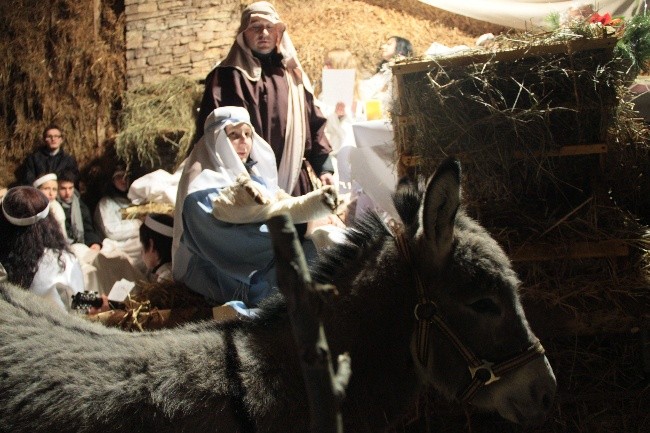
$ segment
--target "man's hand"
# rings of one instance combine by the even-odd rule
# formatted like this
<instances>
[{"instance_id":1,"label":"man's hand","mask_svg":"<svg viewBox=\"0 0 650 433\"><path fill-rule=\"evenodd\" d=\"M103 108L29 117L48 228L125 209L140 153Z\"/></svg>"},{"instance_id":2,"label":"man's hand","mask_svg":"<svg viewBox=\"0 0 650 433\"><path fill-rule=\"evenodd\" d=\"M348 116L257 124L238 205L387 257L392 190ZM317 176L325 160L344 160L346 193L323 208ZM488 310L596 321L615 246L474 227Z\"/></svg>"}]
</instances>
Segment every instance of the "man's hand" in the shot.
<instances>
[{"instance_id":1,"label":"man's hand","mask_svg":"<svg viewBox=\"0 0 650 433\"><path fill-rule=\"evenodd\" d=\"M330 172L325 172L319 176L319 178L324 186L327 185L334 185L334 179L333 174L329 173Z\"/></svg>"},{"instance_id":2,"label":"man's hand","mask_svg":"<svg viewBox=\"0 0 650 433\"><path fill-rule=\"evenodd\" d=\"M337 102L336 106L335 107L335 112L339 119L345 116L345 103L343 102Z\"/></svg>"}]
</instances>

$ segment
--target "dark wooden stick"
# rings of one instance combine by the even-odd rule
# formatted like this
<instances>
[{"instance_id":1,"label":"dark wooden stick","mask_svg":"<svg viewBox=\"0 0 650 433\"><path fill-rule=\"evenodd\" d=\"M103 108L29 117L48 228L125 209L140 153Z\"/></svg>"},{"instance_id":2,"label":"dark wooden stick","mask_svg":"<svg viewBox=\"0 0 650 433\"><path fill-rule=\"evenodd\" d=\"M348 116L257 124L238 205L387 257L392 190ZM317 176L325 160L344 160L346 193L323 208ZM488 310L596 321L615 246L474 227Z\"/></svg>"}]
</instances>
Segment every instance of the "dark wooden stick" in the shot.
<instances>
[{"instance_id":1,"label":"dark wooden stick","mask_svg":"<svg viewBox=\"0 0 650 433\"><path fill-rule=\"evenodd\" d=\"M329 350L320 316L323 301L317 290L334 290L333 286L316 288L311 279L302 248L290 217L286 215L272 217L267 223L273 243L276 261L277 278L281 293L285 296L294 337L296 341L310 406L310 431L314 433L339 433L343 431L342 420L339 408L351 373L349 356L339 357L339 371L334 375Z\"/></svg>"}]
</instances>

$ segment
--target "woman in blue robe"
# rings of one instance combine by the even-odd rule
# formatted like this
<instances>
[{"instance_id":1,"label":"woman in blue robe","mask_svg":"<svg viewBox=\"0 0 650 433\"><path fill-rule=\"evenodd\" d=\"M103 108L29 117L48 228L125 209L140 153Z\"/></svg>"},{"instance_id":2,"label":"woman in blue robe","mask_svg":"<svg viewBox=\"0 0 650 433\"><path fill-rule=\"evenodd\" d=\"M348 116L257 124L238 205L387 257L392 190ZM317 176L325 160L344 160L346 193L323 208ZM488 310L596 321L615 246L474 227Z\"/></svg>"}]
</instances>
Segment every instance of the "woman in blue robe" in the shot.
<instances>
[{"instance_id":1,"label":"woman in blue robe","mask_svg":"<svg viewBox=\"0 0 650 433\"><path fill-rule=\"evenodd\" d=\"M216 108L206 119L204 136L195 146L185 162L177 194L172 255L173 277L217 304L241 300L249 307L254 307L276 290L273 250L271 239L264 221L281 212L288 212L296 224L330 215L338 205L335 191L330 185L300 197L291 197L279 188L277 182L278 177L273 149L253 130L248 113L243 107L227 107ZM241 140L250 142L250 154L244 155L235 148ZM235 129L250 131L248 137L229 137L229 133ZM308 240L304 245L306 255L314 255L313 245Z\"/></svg>"}]
</instances>

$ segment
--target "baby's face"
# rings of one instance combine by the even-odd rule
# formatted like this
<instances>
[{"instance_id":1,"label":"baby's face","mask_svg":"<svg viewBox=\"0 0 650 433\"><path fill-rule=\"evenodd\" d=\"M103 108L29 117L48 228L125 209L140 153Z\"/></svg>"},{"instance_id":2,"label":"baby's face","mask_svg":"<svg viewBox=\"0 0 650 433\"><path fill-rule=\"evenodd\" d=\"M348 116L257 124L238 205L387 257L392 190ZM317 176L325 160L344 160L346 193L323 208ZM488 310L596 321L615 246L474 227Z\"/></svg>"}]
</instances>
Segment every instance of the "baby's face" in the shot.
<instances>
[{"instance_id":1,"label":"baby's face","mask_svg":"<svg viewBox=\"0 0 650 433\"><path fill-rule=\"evenodd\" d=\"M244 163L248 160L252 146L252 136L253 132L251 127L245 123L241 123L236 125L226 125L225 129L227 137L228 137L236 153Z\"/></svg>"}]
</instances>

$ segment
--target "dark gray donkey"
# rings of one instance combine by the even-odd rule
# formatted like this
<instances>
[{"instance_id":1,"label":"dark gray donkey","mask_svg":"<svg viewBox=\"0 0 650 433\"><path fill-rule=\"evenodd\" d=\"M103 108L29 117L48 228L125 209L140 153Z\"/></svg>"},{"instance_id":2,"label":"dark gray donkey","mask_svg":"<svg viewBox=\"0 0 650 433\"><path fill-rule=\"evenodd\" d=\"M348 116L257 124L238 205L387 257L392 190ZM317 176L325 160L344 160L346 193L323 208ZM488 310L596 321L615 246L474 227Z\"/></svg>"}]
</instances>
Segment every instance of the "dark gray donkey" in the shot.
<instances>
[{"instance_id":1,"label":"dark gray donkey","mask_svg":"<svg viewBox=\"0 0 650 433\"><path fill-rule=\"evenodd\" d=\"M382 431L398 421L424 387L431 386L448 399L466 402L486 410L495 410L509 420L523 424L541 423L552 404L557 383L542 348L527 324L517 292L520 283L504 253L484 229L460 210L460 167L453 159L444 162L422 192L415 186L401 185L394 199L403 223L389 229L377 215L370 215L347 232L347 242L325 254L312 269L315 281L335 284L340 295L323 309L323 319L332 356L349 351L352 361L352 375L342 409L346 432ZM282 296L268 299L259 318L225 323L202 323L171 330L130 334L49 310L28 292L6 284L0 288L0 432L22 432L306 432L309 428L306 392Z\"/></svg>"}]
</instances>

